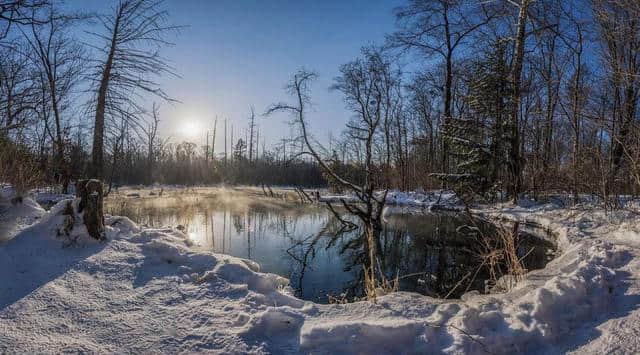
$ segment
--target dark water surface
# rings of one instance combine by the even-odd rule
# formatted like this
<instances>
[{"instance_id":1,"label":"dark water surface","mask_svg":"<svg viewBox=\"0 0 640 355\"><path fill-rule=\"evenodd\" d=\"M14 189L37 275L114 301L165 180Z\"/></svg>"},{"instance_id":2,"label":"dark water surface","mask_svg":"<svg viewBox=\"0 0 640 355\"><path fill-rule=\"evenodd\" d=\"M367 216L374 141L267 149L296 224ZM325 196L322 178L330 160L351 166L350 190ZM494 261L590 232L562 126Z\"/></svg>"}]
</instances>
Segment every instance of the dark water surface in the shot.
<instances>
[{"instance_id":1,"label":"dark water surface","mask_svg":"<svg viewBox=\"0 0 640 355\"><path fill-rule=\"evenodd\" d=\"M298 298L324 303L328 301L328 296L351 299L362 296L362 265L367 264L367 251L359 230L338 233L342 227L324 207L281 202L243 196L192 195L188 196L110 200L105 203L105 212L116 215L125 215L140 224L152 227L184 226L187 235L200 245L215 252L251 259L259 263L262 271L277 274L289 278ZM491 279L491 270L487 267L486 240L477 236L496 234L494 226L458 215L446 214L423 215L390 215L379 238L379 259L389 278L399 277L399 290L416 292L430 296L455 298L470 290L487 291L486 280ZM543 240L521 233L518 239L518 253L527 269L542 268L552 257L553 245ZM496 265L493 270L500 269L500 265Z\"/></svg>"}]
</instances>

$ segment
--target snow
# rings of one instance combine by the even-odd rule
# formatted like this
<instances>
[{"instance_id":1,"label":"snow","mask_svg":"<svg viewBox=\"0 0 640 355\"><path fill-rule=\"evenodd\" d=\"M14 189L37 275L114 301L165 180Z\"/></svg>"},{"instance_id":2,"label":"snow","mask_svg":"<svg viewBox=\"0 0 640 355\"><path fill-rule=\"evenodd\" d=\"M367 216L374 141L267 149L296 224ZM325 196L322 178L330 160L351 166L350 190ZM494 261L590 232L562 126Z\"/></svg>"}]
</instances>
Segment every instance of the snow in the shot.
<instances>
[{"instance_id":1,"label":"snow","mask_svg":"<svg viewBox=\"0 0 640 355\"><path fill-rule=\"evenodd\" d=\"M69 193L67 194L60 193L57 188L41 188L33 189L30 194L40 205L45 206L51 206L63 200L67 199L71 199L75 197L75 185L71 184L69 187Z\"/></svg>"},{"instance_id":2,"label":"snow","mask_svg":"<svg viewBox=\"0 0 640 355\"><path fill-rule=\"evenodd\" d=\"M449 209L457 207L462 208L461 203L452 191L442 190L426 192L422 191L408 192L396 190L389 190L386 199L386 204L391 206L406 207L414 207L432 210L445 209ZM350 195L337 195L327 194L322 196L320 200L324 202L339 202L343 200L347 202L353 202L357 201L357 197Z\"/></svg>"},{"instance_id":3,"label":"snow","mask_svg":"<svg viewBox=\"0 0 640 355\"><path fill-rule=\"evenodd\" d=\"M21 225L19 233L0 248L0 353L121 352L314 353L390 353L547 353L570 352L588 354L640 352L640 284L640 228L637 214L626 210L607 212L591 204L569 209L553 204L522 203L478 207L475 212L496 218L518 221L552 230L560 251L558 256L543 269L531 272L509 292L489 295L468 294L461 300L439 300L416 294L400 292L379 297L376 303L366 301L347 304L320 305L293 297L287 280L277 275L262 273L254 262L202 250L178 230L141 228L127 218L106 216L107 242L93 242L86 234L77 214L74 237L56 236L66 221L62 212L71 200L63 200L46 212L37 209L34 200L26 199L24 204L7 207L11 217L17 218L38 213L42 216L27 227ZM451 196L438 198L437 194L392 192L393 199L411 204L453 201Z\"/></svg>"},{"instance_id":4,"label":"snow","mask_svg":"<svg viewBox=\"0 0 640 355\"><path fill-rule=\"evenodd\" d=\"M0 184L0 245L17 235L21 231L41 218L45 211L39 204L29 197L25 197L22 203L14 204L10 200L14 195L14 191L10 186Z\"/></svg>"}]
</instances>

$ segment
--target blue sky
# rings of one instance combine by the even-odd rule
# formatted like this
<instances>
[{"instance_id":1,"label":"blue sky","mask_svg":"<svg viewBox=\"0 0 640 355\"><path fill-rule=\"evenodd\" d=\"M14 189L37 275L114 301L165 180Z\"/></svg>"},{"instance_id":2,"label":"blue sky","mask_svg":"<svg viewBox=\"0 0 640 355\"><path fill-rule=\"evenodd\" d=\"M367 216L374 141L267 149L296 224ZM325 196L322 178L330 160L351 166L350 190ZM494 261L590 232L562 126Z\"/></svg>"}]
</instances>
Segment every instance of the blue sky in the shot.
<instances>
[{"instance_id":1,"label":"blue sky","mask_svg":"<svg viewBox=\"0 0 640 355\"><path fill-rule=\"evenodd\" d=\"M329 131L338 134L351 114L345 110L341 94L327 90L342 64L357 57L362 46L382 43L386 34L393 31L395 22L392 10L404 2L400 0L355 0L351 1L273 0L167 0L164 5L170 14L172 24L188 26L174 40L175 46L164 50L162 54L170 60L182 78L163 77L160 81L164 89L183 103L174 105L163 103L161 111L161 133L178 141L186 138L182 128L186 125L197 125L199 134L188 139L203 144L206 129L212 129L215 116L228 117L235 127L236 136L246 128L250 105L254 106L258 113L262 113L269 104L288 99L283 90L284 85L295 71L303 67L317 72L320 76L313 90L314 109L309 115L315 135L324 142ZM291 131L284 115L259 119L260 135L266 138L267 148ZM90 2L75 0L67 3L72 8L101 12L109 11L116 1L96 1ZM224 147L220 120L216 149L219 153Z\"/></svg>"}]
</instances>

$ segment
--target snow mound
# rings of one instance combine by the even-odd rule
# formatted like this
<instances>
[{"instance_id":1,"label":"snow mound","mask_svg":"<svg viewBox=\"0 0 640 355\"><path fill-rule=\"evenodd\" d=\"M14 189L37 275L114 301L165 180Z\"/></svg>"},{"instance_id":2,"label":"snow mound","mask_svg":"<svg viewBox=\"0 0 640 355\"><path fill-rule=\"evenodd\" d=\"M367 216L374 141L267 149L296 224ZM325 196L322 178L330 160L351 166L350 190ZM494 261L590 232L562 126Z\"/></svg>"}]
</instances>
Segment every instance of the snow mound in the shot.
<instances>
[{"instance_id":1,"label":"snow mound","mask_svg":"<svg viewBox=\"0 0 640 355\"><path fill-rule=\"evenodd\" d=\"M437 345L442 344L442 340L434 339L437 327L430 327L424 322L400 318L392 319L357 321L351 321L347 320L329 323L309 325L305 325L301 334L301 348L311 353L322 353L324 349L340 349L339 353L374 353L379 354L408 353L429 353L437 348Z\"/></svg>"},{"instance_id":2,"label":"snow mound","mask_svg":"<svg viewBox=\"0 0 640 355\"><path fill-rule=\"evenodd\" d=\"M28 197L23 198L22 202L14 203L10 202L11 196L10 194L6 194L4 200L2 195L0 195L0 245L12 238L22 230L33 224L45 214L45 212L37 202Z\"/></svg>"},{"instance_id":3,"label":"snow mound","mask_svg":"<svg viewBox=\"0 0 640 355\"><path fill-rule=\"evenodd\" d=\"M9 285L0 289L0 352L137 352L182 353L203 352L232 353L311 353L315 354L368 353L384 354L407 353L497 354L508 353L555 353L587 347L586 352L606 353L616 349L610 332L628 329L628 340L640 327L640 291L634 283L640 269L638 245L632 241L638 231L634 215L618 215L612 224L612 216L596 211L572 211L546 206L512 206L481 210L485 214L530 223L549 229L557 236L560 253L546 268L531 272L508 293L487 295L469 294L462 300L439 300L415 294L399 292L378 297L377 303L363 301L349 304L320 305L294 298L285 278L260 272L255 262L202 250L179 230L141 228L126 217L105 217L107 241L99 242L82 239L82 225L73 225L80 242L69 244L58 234L67 222L65 212L74 208L74 200L60 201L34 225L25 229L0 248L0 285ZM599 338L609 341L589 349L594 330L602 324L606 328ZM611 320L629 315L637 318L626 327Z\"/></svg>"},{"instance_id":4,"label":"snow mound","mask_svg":"<svg viewBox=\"0 0 640 355\"><path fill-rule=\"evenodd\" d=\"M83 246L98 243L98 241L90 236L83 221L83 214L78 211L80 199L66 199L58 202L44 215L41 222L32 227L35 229L32 234L36 233L42 236L54 237L56 241L61 242L64 247L74 245Z\"/></svg>"},{"instance_id":5,"label":"snow mound","mask_svg":"<svg viewBox=\"0 0 640 355\"><path fill-rule=\"evenodd\" d=\"M507 294L487 295L478 295L463 301L454 301L440 304L434 303L429 307L412 305L413 310L405 308L408 302L402 293L383 297L379 305L371 306L372 310L364 310L361 304L346 305L346 308L359 308L363 311L333 319L308 320L303 326L301 333L301 349L310 353L323 353L328 349L340 349L339 353L376 353L380 354L437 352L482 354L488 352L496 354L523 353L534 353L546 348L540 344L551 347L571 335L573 331L611 307L617 274L609 266L619 265L624 253L617 250L598 247L593 247L587 250L575 250L551 270L541 270ZM422 303L429 303L430 298L422 298ZM561 276L551 276L560 272Z\"/></svg>"},{"instance_id":6,"label":"snow mound","mask_svg":"<svg viewBox=\"0 0 640 355\"><path fill-rule=\"evenodd\" d=\"M55 234L64 224L64 212L71 201L61 201L38 223L25 230L0 249L0 284L9 286L0 288L0 353L11 351L27 352L96 351L143 351L174 352L180 350L188 352L220 346L228 352L243 353L252 349L259 353L262 345L248 345L237 339L249 338L265 329L276 332L277 318L266 311L275 305L293 310L301 309L306 303L291 296L287 291L288 280L276 275L257 272L257 264L240 259L201 250L180 231L169 229L141 229L127 218L106 216L107 241L66 245ZM219 332L224 341L215 344L211 334Z\"/></svg>"}]
</instances>

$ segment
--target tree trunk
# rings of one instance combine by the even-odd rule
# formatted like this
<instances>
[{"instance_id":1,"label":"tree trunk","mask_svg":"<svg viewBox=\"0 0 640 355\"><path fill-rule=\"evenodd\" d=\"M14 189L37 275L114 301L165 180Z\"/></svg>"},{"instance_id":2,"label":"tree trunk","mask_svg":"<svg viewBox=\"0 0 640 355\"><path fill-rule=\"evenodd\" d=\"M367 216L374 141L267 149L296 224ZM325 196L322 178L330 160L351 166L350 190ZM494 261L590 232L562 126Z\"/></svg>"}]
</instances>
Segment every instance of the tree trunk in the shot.
<instances>
[{"instance_id":1,"label":"tree trunk","mask_svg":"<svg viewBox=\"0 0 640 355\"><path fill-rule=\"evenodd\" d=\"M629 84L625 89L625 103L622 113L624 115L619 133L615 137L612 150L612 168L606 183L607 187L607 194L613 190L616 177L624 160L625 145L627 144L627 138L630 134L637 105L636 94L635 89Z\"/></svg>"},{"instance_id":2,"label":"tree trunk","mask_svg":"<svg viewBox=\"0 0 640 355\"><path fill-rule=\"evenodd\" d=\"M453 67L453 50L450 31L448 13L449 6L448 2L444 2L444 6L443 16L447 50L445 60L446 67L444 93L444 121L442 127L443 127L442 131L446 130L452 119L452 97ZM441 168L443 173L448 173L449 155L449 147L447 139L442 139L442 154ZM441 188L446 187L446 183L443 179Z\"/></svg>"},{"instance_id":3,"label":"tree trunk","mask_svg":"<svg viewBox=\"0 0 640 355\"><path fill-rule=\"evenodd\" d=\"M103 240L106 238L104 232L103 196L102 182L98 180L92 179L90 180L78 180L76 187L76 196L80 198L80 202L78 208L78 212L83 214L83 220L89 234L92 238L99 240Z\"/></svg>"},{"instance_id":4,"label":"tree trunk","mask_svg":"<svg viewBox=\"0 0 640 355\"><path fill-rule=\"evenodd\" d=\"M91 177L100 180L103 178L103 168L104 162L103 157L104 151L104 133L105 113L107 93L116 49L118 33L119 29L120 13L116 16L116 20L112 36L110 49L104 69L98 92L96 111L94 123L94 131L92 152Z\"/></svg>"},{"instance_id":5,"label":"tree trunk","mask_svg":"<svg viewBox=\"0 0 640 355\"><path fill-rule=\"evenodd\" d=\"M526 31L527 10L531 0L522 0L519 11L518 19L513 72L513 95L512 102L510 136L509 170L512 180L509 189L509 195L516 202L519 193L521 192L522 184L520 150L519 113L521 94L521 81L524 56L524 50Z\"/></svg>"}]
</instances>

